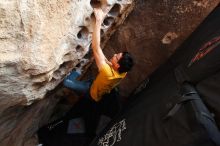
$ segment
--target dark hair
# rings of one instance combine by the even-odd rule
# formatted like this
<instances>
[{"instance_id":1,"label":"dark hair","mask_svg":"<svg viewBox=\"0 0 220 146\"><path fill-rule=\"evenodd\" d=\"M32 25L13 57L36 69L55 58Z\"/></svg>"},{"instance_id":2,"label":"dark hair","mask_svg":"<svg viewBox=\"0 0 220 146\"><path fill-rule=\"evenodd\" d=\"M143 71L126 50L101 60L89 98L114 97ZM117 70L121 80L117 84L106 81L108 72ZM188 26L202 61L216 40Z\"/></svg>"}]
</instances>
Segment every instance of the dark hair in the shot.
<instances>
[{"instance_id":1,"label":"dark hair","mask_svg":"<svg viewBox=\"0 0 220 146\"><path fill-rule=\"evenodd\" d=\"M122 56L118 62L118 64L121 66L118 68L118 72L121 73L127 72L130 71L133 66L134 63L132 58L130 54L131 53L125 52L123 52Z\"/></svg>"}]
</instances>

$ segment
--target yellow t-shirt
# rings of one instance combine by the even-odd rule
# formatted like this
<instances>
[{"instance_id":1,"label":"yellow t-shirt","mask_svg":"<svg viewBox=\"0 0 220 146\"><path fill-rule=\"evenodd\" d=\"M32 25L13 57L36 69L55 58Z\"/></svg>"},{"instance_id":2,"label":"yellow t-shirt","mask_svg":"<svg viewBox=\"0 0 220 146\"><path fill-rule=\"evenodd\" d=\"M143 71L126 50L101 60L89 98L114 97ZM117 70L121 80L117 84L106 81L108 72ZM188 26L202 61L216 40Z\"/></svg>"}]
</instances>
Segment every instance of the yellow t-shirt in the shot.
<instances>
[{"instance_id":1,"label":"yellow t-shirt","mask_svg":"<svg viewBox=\"0 0 220 146\"><path fill-rule=\"evenodd\" d=\"M123 79L126 75L126 73L119 74L118 72L114 70L111 66L106 63L106 64L103 65L99 71L99 72L95 80L94 79L92 86L91 84L90 93L91 97L96 101L99 101L105 93L110 93L110 92L114 87L118 85L122 78Z\"/></svg>"}]
</instances>

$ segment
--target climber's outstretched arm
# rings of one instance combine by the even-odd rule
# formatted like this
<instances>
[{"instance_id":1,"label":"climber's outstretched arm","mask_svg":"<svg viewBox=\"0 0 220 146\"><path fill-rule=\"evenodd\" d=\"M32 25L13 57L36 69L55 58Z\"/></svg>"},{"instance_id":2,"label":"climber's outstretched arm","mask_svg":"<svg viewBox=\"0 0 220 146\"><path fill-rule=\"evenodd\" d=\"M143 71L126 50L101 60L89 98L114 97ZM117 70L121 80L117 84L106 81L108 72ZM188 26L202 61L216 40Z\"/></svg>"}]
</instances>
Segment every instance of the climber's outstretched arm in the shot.
<instances>
[{"instance_id":1,"label":"climber's outstretched arm","mask_svg":"<svg viewBox=\"0 0 220 146\"><path fill-rule=\"evenodd\" d=\"M93 26L92 43L92 47L94 56L96 63L97 66L99 70L101 69L102 65L106 63L106 59L105 55L104 55L100 45L100 38L101 40L100 35L101 25L103 21L105 15L101 8L95 8L94 11L95 16L96 20L94 26Z\"/></svg>"}]
</instances>

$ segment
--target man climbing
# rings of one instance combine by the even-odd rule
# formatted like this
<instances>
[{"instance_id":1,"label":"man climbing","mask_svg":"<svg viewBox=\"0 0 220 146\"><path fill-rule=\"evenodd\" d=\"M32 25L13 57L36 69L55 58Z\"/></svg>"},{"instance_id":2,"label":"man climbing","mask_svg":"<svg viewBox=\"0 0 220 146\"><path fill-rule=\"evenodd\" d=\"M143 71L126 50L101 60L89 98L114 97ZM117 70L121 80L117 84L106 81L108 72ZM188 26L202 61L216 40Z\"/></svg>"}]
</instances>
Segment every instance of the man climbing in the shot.
<instances>
[{"instance_id":1,"label":"man climbing","mask_svg":"<svg viewBox=\"0 0 220 146\"><path fill-rule=\"evenodd\" d=\"M103 96L107 96L110 91L118 85L121 80L125 77L127 72L131 69L133 65L133 61L129 53L125 52L114 54L112 58L108 61L102 51L100 44L100 33L101 25L103 21L105 14L101 9L96 9L95 7L94 11L96 20L93 28L92 43L92 47L94 56L99 72L95 80L91 84L91 81L79 81L75 79L80 75L80 71L75 71L71 72L69 76L64 79L64 86L69 88L79 93L84 93L84 95L77 104L73 108L69 113L72 115L78 111L79 111L78 115L79 115L83 118L85 122L86 133L91 139L95 136L97 132L97 126L99 122L100 115L105 115L108 117L112 118L118 110L117 106L114 99L109 96L110 100L105 101L101 100ZM109 98L104 97L108 100Z\"/></svg>"},{"instance_id":2,"label":"man climbing","mask_svg":"<svg viewBox=\"0 0 220 146\"><path fill-rule=\"evenodd\" d=\"M99 72L96 78L92 83L87 81L79 81L75 79L80 75L80 71L73 71L69 76L64 79L64 86L74 90L74 91L82 93L87 93L91 99L97 102L101 100L103 96L104 95L110 93L111 90L118 85L121 80L125 77L127 72L132 68L133 64L133 60L131 56L128 52L123 52L116 54L114 54L110 61L107 60L100 46L100 35L101 25L105 16L105 14L102 10L101 8L95 8L94 11L95 16L96 20L94 26L93 25L92 46L93 52L96 64L99 70Z\"/></svg>"}]
</instances>

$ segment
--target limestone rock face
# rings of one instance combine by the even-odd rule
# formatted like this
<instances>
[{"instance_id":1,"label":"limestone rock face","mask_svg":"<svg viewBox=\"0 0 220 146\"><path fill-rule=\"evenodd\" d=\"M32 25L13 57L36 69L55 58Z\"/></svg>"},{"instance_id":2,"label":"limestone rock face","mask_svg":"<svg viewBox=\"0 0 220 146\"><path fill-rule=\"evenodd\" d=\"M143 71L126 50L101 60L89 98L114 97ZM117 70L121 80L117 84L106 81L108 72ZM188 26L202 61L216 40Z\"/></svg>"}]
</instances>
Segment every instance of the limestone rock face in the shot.
<instances>
[{"instance_id":1,"label":"limestone rock face","mask_svg":"<svg viewBox=\"0 0 220 146\"><path fill-rule=\"evenodd\" d=\"M93 9L93 3L87 0L74 1L68 0L61 1L57 0L52 0L48 1L42 0L24 0L20 1L12 0L10 1L1 1L0 4L0 49L0 93L1 97L10 96L18 98L24 104L28 104L37 99L43 98L46 93L54 88L75 65L81 61L85 54L88 52L91 41L92 28L91 25L94 18L92 17ZM110 11L104 22L102 32L106 32L113 22L115 23L117 15L122 14L132 2L131 0L115 1L112 0L107 2L110 8ZM104 6L104 1L102 3Z\"/></svg>"},{"instance_id":2,"label":"limestone rock face","mask_svg":"<svg viewBox=\"0 0 220 146\"><path fill-rule=\"evenodd\" d=\"M26 145L31 146L35 140L30 139L36 132L38 128L46 123L50 117L54 107L59 100L55 95L51 95L44 98L46 93L54 89L73 68L79 63L79 68L92 59L84 57L90 49L92 31L92 25L94 21L93 7L100 6L102 8L107 5L109 11L103 23L101 33L102 31L103 41L106 41L114 31L116 27L121 24L133 7L133 0L103 0L99 1L93 0L8 0L4 1L0 1L0 107L0 146L17 146Z\"/></svg>"}]
</instances>

